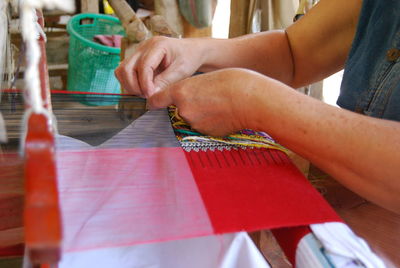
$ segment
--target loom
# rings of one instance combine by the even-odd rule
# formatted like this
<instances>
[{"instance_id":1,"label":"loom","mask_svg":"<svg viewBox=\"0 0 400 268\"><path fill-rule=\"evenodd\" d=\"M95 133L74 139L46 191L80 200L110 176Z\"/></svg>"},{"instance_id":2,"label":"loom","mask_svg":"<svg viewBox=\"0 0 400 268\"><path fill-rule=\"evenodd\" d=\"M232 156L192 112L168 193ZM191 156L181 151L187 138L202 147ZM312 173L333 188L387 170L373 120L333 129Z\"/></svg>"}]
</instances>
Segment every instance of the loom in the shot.
<instances>
[{"instance_id":1,"label":"loom","mask_svg":"<svg viewBox=\"0 0 400 268\"><path fill-rule=\"evenodd\" d=\"M125 121L92 144L81 141L88 137L68 137L68 129L57 134L53 111L59 121L58 130L62 129L61 118L70 116L67 104L79 102L79 98L118 98L120 102L130 103L143 107L144 101L131 96L73 92L69 94L49 90L43 37L39 37L40 58L32 66L33 74L27 81L29 91L25 106L21 103L22 93L18 90L5 90L3 98L11 100L8 108L2 106L2 111L7 118L23 111L25 124L22 133L23 166L25 170L24 241L26 262L36 265L57 265L63 255L69 256L73 253L107 248L116 249L127 246L238 232L271 229L292 263L299 267L308 267L315 262L321 267L339 266L344 261L358 268L358 262L367 267L384 267L383 263L370 251L367 245L351 231L297 169L283 151L272 148L226 144L212 139L201 142L195 139L186 143L178 140L171 125L170 118L166 110L149 111L143 115L138 111L134 120ZM114 122L118 116L112 108L90 108L79 106L86 114L88 125L94 117L90 113L105 115L106 120ZM11 252L22 254L21 247L11 247L0 251L3 256ZM13 182L15 174L9 171L1 178ZM5 158L13 161L19 158L14 154L4 154ZM90 129L90 137L105 130ZM319 243L323 245L310 253L309 248ZM38 22L43 26L41 13L38 11ZM26 42L36 42L37 37ZM8 171L4 164L1 169Z\"/></svg>"}]
</instances>

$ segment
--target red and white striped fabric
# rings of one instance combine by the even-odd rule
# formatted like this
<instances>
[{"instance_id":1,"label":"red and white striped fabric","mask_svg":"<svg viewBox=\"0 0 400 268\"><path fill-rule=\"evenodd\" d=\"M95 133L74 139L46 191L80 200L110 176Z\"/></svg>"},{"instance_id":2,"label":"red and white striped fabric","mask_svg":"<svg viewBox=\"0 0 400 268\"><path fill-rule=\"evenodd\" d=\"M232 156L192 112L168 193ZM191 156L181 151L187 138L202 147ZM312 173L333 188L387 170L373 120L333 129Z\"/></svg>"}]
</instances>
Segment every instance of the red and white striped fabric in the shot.
<instances>
[{"instance_id":1,"label":"red and white striped fabric","mask_svg":"<svg viewBox=\"0 0 400 268\"><path fill-rule=\"evenodd\" d=\"M93 147L63 138L59 139L59 148L63 148L63 144L70 144L57 152L60 196L64 226L64 251L73 252L92 249L111 248L209 235L266 229L272 229L275 235L291 261L295 263L298 244L311 230L308 226L328 222L342 223L340 218L283 153L273 150L260 149L187 152L180 148L169 125L166 111L152 111L138 119L129 127L101 146Z\"/></svg>"}]
</instances>

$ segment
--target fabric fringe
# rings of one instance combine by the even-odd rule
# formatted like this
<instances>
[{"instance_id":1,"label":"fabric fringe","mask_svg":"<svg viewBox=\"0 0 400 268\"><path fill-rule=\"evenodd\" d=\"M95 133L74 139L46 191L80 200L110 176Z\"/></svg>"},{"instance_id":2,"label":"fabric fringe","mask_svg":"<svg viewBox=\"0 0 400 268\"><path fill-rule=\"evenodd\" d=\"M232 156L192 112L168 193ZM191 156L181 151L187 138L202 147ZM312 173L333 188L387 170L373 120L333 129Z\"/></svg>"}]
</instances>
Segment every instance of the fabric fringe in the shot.
<instances>
[{"instance_id":1,"label":"fabric fringe","mask_svg":"<svg viewBox=\"0 0 400 268\"><path fill-rule=\"evenodd\" d=\"M223 137L213 137L202 134L192 129L179 115L176 107L171 105L168 109L171 121L175 134L183 149L187 151L228 150L235 149L258 148L273 149L288 153L288 150L281 145L277 143L267 133L245 129L233 134Z\"/></svg>"}]
</instances>

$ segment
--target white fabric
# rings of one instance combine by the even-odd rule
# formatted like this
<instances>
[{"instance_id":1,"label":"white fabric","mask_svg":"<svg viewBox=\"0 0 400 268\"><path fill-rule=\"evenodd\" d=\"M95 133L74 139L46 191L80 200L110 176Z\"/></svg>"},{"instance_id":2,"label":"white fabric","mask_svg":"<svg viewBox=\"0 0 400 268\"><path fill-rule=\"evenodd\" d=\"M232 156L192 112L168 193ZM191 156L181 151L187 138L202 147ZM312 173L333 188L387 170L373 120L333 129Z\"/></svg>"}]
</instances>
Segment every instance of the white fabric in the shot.
<instances>
[{"instance_id":1,"label":"white fabric","mask_svg":"<svg viewBox=\"0 0 400 268\"><path fill-rule=\"evenodd\" d=\"M326 253L331 261L334 263L335 267L341 268L360 267L360 264L367 268L380 268L385 266L381 259L373 253L366 242L355 234L352 231L347 225L339 222L333 222L329 223L317 224L309 225L314 234L323 245Z\"/></svg>"},{"instance_id":2,"label":"white fabric","mask_svg":"<svg viewBox=\"0 0 400 268\"><path fill-rule=\"evenodd\" d=\"M85 268L89 267L104 268L116 267L121 268L127 267L132 268L141 268L145 267L158 268L217 268L265 268L270 267L246 233L242 232L241 233L218 235L193 238L156 243L114 248L108 248L77 252L65 253L59 266L61 268Z\"/></svg>"},{"instance_id":3,"label":"white fabric","mask_svg":"<svg viewBox=\"0 0 400 268\"><path fill-rule=\"evenodd\" d=\"M321 248L322 246L312 233L309 233L301 239L297 247L296 254L296 268L307 268L311 267L316 268L330 268L333 266L329 262L324 254L322 253Z\"/></svg>"}]
</instances>

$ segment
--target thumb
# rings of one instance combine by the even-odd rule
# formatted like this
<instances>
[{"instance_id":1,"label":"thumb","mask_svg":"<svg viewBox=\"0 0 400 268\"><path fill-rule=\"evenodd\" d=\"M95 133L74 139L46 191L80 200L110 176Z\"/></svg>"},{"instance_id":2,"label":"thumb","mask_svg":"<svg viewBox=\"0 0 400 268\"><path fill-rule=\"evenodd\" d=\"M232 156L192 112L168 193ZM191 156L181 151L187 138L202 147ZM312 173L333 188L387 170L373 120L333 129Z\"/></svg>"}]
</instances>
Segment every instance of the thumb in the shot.
<instances>
[{"instance_id":1,"label":"thumb","mask_svg":"<svg viewBox=\"0 0 400 268\"><path fill-rule=\"evenodd\" d=\"M169 106L173 104L173 99L171 95L171 88L169 87L167 87L155 93L150 97L148 98L147 103L149 108L151 109L155 109L164 108Z\"/></svg>"}]
</instances>

